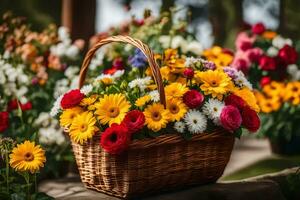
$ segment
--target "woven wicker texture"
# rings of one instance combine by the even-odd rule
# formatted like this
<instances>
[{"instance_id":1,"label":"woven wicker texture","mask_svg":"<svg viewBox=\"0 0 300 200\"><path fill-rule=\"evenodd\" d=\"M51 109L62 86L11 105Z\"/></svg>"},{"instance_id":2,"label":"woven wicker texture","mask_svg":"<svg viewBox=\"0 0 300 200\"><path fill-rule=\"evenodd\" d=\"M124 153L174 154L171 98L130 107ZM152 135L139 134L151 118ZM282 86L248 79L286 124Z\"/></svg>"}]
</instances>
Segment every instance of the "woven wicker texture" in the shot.
<instances>
[{"instance_id":1,"label":"woven wicker texture","mask_svg":"<svg viewBox=\"0 0 300 200\"><path fill-rule=\"evenodd\" d=\"M234 142L234 135L223 130L218 130L208 134L203 133L195 135L191 140L187 141L177 134L170 134L162 135L156 138L149 138L141 140L135 140L129 146L128 150L120 155L112 155L105 152L100 146L100 134L95 135L90 141L82 145L71 142L82 181L86 187L92 189L111 195L126 198L147 193L154 193L163 190L169 190L184 187L191 185L208 183L216 181L222 174L229 160ZM152 52L147 45L138 40L133 39L127 36L114 36L100 41L93 47L88 52L84 60L80 74L80 79L79 88L83 85L88 67L93 56L97 49L106 44L113 42L121 42L131 44L138 48L145 54L147 58L160 93L161 103L165 105L165 95L160 72Z\"/></svg>"}]
</instances>

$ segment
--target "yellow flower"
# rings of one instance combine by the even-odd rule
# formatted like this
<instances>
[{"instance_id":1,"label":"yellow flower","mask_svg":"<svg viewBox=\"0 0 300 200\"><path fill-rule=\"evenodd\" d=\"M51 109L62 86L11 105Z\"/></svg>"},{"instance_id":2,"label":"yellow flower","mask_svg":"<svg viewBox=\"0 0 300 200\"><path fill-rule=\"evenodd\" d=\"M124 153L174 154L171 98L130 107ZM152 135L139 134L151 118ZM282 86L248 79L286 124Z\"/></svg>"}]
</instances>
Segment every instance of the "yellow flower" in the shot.
<instances>
[{"instance_id":1,"label":"yellow flower","mask_svg":"<svg viewBox=\"0 0 300 200\"><path fill-rule=\"evenodd\" d=\"M10 155L10 166L16 170L21 172L24 171L29 171L32 173L38 172L40 168L44 166L45 161L46 163L45 151L39 146L41 145L35 145L35 143L27 140L23 143L19 144L13 149L11 154Z\"/></svg>"},{"instance_id":2,"label":"yellow flower","mask_svg":"<svg viewBox=\"0 0 300 200\"><path fill-rule=\"evenodd\" d=\"M95 103L97 99L96 96L89 96L91 97L87 97L81 100L80 105L86 107L87 107L88 110L94 110L96 109L94 103Z\"/></svg>"},{"instance_id":3,"label":"yellow flower","mask_svg":"<svg viewBox=\"0 0 300 200\"><path fill-rule=\"evenodd\" d=\"M297 105L300 104L300 82L290 82L289 83L288 82L284 91L283 93L282 91L282 94L284 101L290 101L293 105Z\"/></svg>"},{"instance_id":4,"label":"yellow flower","mask_svg":"<svg viewBox=\"0 0 300 200\"><path fill-rule=\"evenodd\" d=\"M151 100L151 96L150 95L147 95L143 96L139 98L135 101L135 105L138 107L142 107L143 106L148 102Z\"/></svg>"},{"instance_id":5,"label":"yellow flower","mask_svg":"<svg viewBox=\"0 0 300 200\"><path fill-rule=\"evenodd\" d=\"M164 53L164 62L163 60L164 66L168 67L171 73L182 73L184 71L185 67L185 60L181 58L179 58L178 54L176 49L166 49Z\"/></svg>"},{"instance_id":6,"label":"yellow flower","mask_svg":"<svg viewBox=\"0 0 300 200\"><path fill-rule=\"evenodd\" d=\"M169 112L169 120L172 121L178 121L182 118L183 118L187 111L187 107L185 105L181 100L176 99L172 99L167 101L167 108Z\"/></svg>"},{"instance_id":7,"label":"yellow flower","mask_svg":"<svg viewBox=\"0 0 300 200\"><path fill-rule=\"evenodd\" d=\"M75 107L68 109L64 110L62 114L60 116L60 125L63 127L67 127L71 125L75 117L79 114L83 112L83 109L79 107Z\"/></svg>"},{"instance_id":8,"label":"yellow flower","mask_svg":"<svg viewBox=\"0 0 300 200\"><path fill-rule=\"evenodd\" d=\"M274 96L281 97L282 93L284 89L284 84L279 82L273 81L269 84L264 86L262 90L267 96Z\"/></svg>"},{"instance_id":9,"label":"yellow flower","mask_svg":"<svg viewBox=\"0 0 300 200\"><path fill-rule=\"evenodd\" d=\"M130 104L126 99L124 95L122 94L112 94L108 95L104 95L104 97L100 99L100 101L95 105L96 107L96 111L95 113L97 114L101 124L106 125L104 124L109 124L109 126L114 123L118 123L117 124L121 123L121 122L125 116L125 115L129 110L131 105Z\"/></svg>"},{"instance_id":10,"label":"yellow flower","mask_svg":"<svg viewBox=\"0 0 300 200\"><path fill-rule=\"evenodd\" d=\"M234 94L240 97L246 102L249 107L257 112L259 112L260 109L258 105L257 104L256 98L255 97L252 91L249 89L245 87L241 89L237 89L233 91Z\"/></svg>"},{"instance_id":11,"label":"yellow flower","mask_svg":"<svg viewBox=\"0 0 300 200\"><path fill-rule=\"evenodd\" d=\"M171 83L171 84L165 87L165 94L168 99L179 98L181 98L188 90L188 88L184 85L180 83Z\"/></svg>"},{"instance_id":12,"label":"yellow flower","mask_svg":"<svg viewBox=\"0 0 300 200\"><path fill-rule=\"evenodd\" d=\"M113 81L111 78L107 77L103 78L102 77L101 82L105 85L110 85L114 82Z\"/></svg>"},{"instance_id":13,"label":"yellow flower","mask_svg":"<svg viewBox=\"0 0 300 200\"><path fill-rule=\"evenodd\" d=\"M223 49L221 47L217 46L213 46L212 48L204 50L203 53L203 55L206 59L215 63L217 67L228 66L233 60L233 56L227 53L224 53Z\"/></svg>"},{"instance_id":14,"label":"yellow flower","mask_svg":"<svg viewBox=\"0 0 300 200\"><path fill-rule=\"evenodd\" d=\"M152 130L156 132L163 128L165 128L168 122L169 118L169 112L166 110L165 110L163 105L158 103L155 103L151 105L148 105L146 109L144 110L145 120L145 124L147 124L147 127Z\"/></svg>"},{"instance_id":15,"label":"yellow flower","mask_svg":"<svg viewBox=\"0 0 300 200\"><path fill-rule=\"evenodd\" d=\"M269 98L265 97L266 98L261 98L259 102L259 104L260 108L263 113L269 113L275 111L277 111L281 106L281 102L279 98L277 97L273 97Z\"/></svg>"},{"instance_id":16,"label":"yellow flower","mask_svg":"<svg viewBox=\"0 0 300 200\"><path fill-rule=\"evenodd\" d=\"M222 71L221 70L217 70L211 71L213 70L208 70L208 71L196 73L195 78L198 83L201 83L200 89L204 92L205 95L209 95L211 94L213 98L217 98L222 101L223 95L224 95L232 89L232 82L229 76Z\"/></svg>"},{"instance_id":17,"label":"yellow flower","mask_svg":"<svg viewBox=\"0 0 300 200\"><path fill-rule=\"evenodd\" d=\"M98 130L98 129L96 126L96 120L92 113L93 112L90 112L86 111L75 117L70 128L69 134L71 139L72 140L77 143L82 144L93 136Z\"/></svg>"}]
</instances>

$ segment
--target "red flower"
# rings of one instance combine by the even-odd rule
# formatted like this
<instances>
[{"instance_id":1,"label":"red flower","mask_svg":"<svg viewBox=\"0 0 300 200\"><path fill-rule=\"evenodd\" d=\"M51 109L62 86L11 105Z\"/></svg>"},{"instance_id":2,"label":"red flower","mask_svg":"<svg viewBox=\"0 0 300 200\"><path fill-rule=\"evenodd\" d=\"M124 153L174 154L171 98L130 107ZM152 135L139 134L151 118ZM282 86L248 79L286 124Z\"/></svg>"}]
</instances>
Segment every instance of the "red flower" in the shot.
<instances>
[{"instance_id":1,"label":"red flower","mask_svg":"<svg viewBox=\"0 0 300 200\"><path fill-rule=\"evenodd\" d=\"M128 132L128 131L127 127L121 124L121 125L116 124L112 124L111 127L108 128L102 133L100 143L101 147L107 152L111 154L119 154L123 152L123 151L127 149L130 139L130 135Z\"/></svg>"},{"instance_id":2,"label":"red flower","mask_svg":"<svg viewBox=\"0 0 300 200\"><path fill-rule=\"evenodd\" d=\"M260 59L259 63L259 67L263 70L269 71L277 69L276 68L276 62L274 58L267 56L262 56Z\"/></svg>"},{"instance_id":3,"label":"red flower","mask_svg":"<svg viewBox=\"0 0 300 200\"><path fill-rule=\"evenodd\" d=\"M0 113L0 132L2 132L6 130L8 128L9 124L9 113L5 111L1 112Z\"/></svg>"},{"instance_id":4,"label":"red flower","mask_svg":"<svg viewBox=\"0 0 300 200\"><path fill-rule=\"evenodd\" d=\"M111 68L106 69L102 72L105 74L108 74L113 75L118 69L113 67Z\"/></svg>"},{"instance_id":5,"label":"red flower","mask_svg":"<svg viewBox=\"0 0 300 200\"><path fill-rule=\"evenodd\" d=\"M259 48L252 48L254 49L250 49L247 51L247 55L249 59L251 62L255 62L255 63L259 62L261 55L262 57L263 51Z\"/></svg>"},{"instance_id":6,"label":"red flower","mask_svg":"<svg viewBox=\"0 0 300 200\"><path fill-rule=\"evenodd\" d=\"M240 126L242 122L242 119L239 111L236 107L229 105L223 108L221 112L220 119L221 124L223 127L224 128L229 131L232 132L238 129Z\"/></svg>"},{"instance_id":7,"label":"red flower","mask_svg":"<svg viewBox=\"0 0 300 200\"><path fill-rule=\"evenodd\" d=\"M84 97L84 94L79 91L81 90L77 89L75 89L70 91L64 95L61 101L61 107L64 109L66 109L74 107L79 104Z\"/></svg>"},{"instance_id":8,"label":"red flower","mask_svg":"<svg viewBox=\"0 0 300 200\"><path fill-rule=\"evenodd\" d=\"M31 102L28 101L27 103L23 104L22 104L16 99L14 99L8 102L7 112L8 110L10 113L10 111L18 109L19 104L21 109L23 111L30 110L32 109L32 105Z\"/></svg>"},{"instance_id":9,"label":"red flower","mask_svg":"<svg viewBox=\"0 0 300 200\"><path fill-rule=\"evenodd\" d=\"M293 64L297 62L298 55L296 49L288 45L286 45L280 49L278 53L278 57L286 64Z\"/></svg>"},{"instance_id":10,"label":"red flower","mask_svg":"<svg viewBox=\"0 0 300 200\"><path fill-rule=\"evenodd\" d=\"M242 125L250 131L252 132L256 132L259 129L260 125L260 119L256 112L250 108L249 107L245 107L242 111L241 113L242 119Z\"/></svg>"},{"instance_id":11,"label":"red flower","mask_svg":"<svg viewBox=\"0 0 300 200\"><path fill-rule=\"evenodd\" d=\"M249 64L251 63L247 62L244 58L239 58L235 60L234 63L235 68L241 71L245 74L248 74L249 68L250 67Z\"/></svg>"},{"instance_id":12,"label":"red flower","mask_svg":"<svg viewBox=\"0 0 300 200\"><path fill-rule=\"evenodd\" d=\"M117 69L118 70L123 70L124 68L124 64L122 58L116 58L115 60L114 58L113 64L113 68Z\"/></svg>"},{"instance_id":13,"label":"red flower","mask_svg":"<svg viewBox=\"0 0 300 200\"><path fill-rule=\"evenodd\" d=\"M245 41L241 43L240 48L243 52L244 51L248 50L252 48L252 42L248 41Z\"/></svg>"},{"instance_id":14,"label":"red flower","mask_svg":"<svg viewBox=\"0 0 300 200\"><path fill-rule=\"evenodd\" d=\"M145 117L143 113L144 112L142 112L138 110L133 110L129 112L128 112L125 117L121 124L125 125L128 129L129 134L130 133L134 133L142 129L144 125L145 121Z\"/></svg>"},{"instance_id":15,"label":"red flower","mask_svg":"<svg viewBox=\"0 0 300 200\"><path fill-rule=\"evenodd\" d=\"M194 70L191 68L186 68L183 73L183 74L186 78L191 79L194 77Z\"/></svg>"},{"instance_id":16,"label":"red flower","mask_svg":"<svg viewBox=\"0 0 300 200\"><path fill-rule=\"evenodd\" d=\"M264 32L265 32L266 29L263 23L258 23L254 25L253 25L251 29L252 31L252 33L260 35L261 34Z\"/></svg>"},{"instance_id":17,"label":"red flower","mask_svg":"<svg viewBox=\"0 0 300 200\"><path fill-rule=\"evenodd\" d=\"M231 94L225 98L225 105L230 105L235 107L239 109L240 110L241 110L245 107L247 106L246 102L240 97L236 95L232 94Z\"/></svg>"},{"instance_id":18,"label":"red flower","mask_svg":"<svg viewBox=\"0 0 300 200\"><path fill-rule=\"evenodd\" d=\"M24 111L33 109L32 108L32 103L30 102L28 102L24 104L19 105L21 106L21 110Z\"/></svg>"},{"instance_id":19,"label":"red flower","mask_svg":"<svg viewBox=\"0 0 300 200\"><path fill-rule=\"evenodd\" d=\"M261 78L260 82L260 86L262 87L270 83L271 82L271 78L269 76L265 76Z\"/></svg>"},{"instance_id":20,"label":"red flower","mask_svg":"<svg viewBox=\"0 0 300 200\"><path fill-rule=\"evenodd\" d=\"M190 90L186 92L183 97L183 101L188 107L192 109L195 108L196 108L202 104L204 100L204 96L199 92L196 90Z\"/></svg>"}]
</instances>

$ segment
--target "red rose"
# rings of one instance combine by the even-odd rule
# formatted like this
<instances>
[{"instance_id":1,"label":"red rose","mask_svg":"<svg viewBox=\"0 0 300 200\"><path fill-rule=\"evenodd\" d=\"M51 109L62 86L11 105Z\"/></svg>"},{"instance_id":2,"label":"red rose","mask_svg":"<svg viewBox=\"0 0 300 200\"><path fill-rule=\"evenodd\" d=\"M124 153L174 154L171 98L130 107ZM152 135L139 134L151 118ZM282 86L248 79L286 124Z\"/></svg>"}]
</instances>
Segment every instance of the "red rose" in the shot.
<instances>
[{"instance_id":1,"label":"red rose","mask_svg":"<svg viewBox=\"0 0 300 200\"><path fill-rule=\"evenodd\" d=\"M261 34L264 32L265 32L266 29L263 23L258 23L254 25L253 25L251 29L252 31L252 33L260 35Z\"/></svg>"},{"instance_id":2,"label":"red rose","mask_svg":"<svg viewBox=\"0 0 300 200\"><path fill-rule=\"evenodd\" d=\"M269 76L265 76L261 78L260 82L260 86L262 87L270 83L271 82L271 78Z\"/></svg>"},{"instance_id":3,"label":"red rose","mask_svg":"<svg viewBox=\"0 0 300 200\"><path fill-rule=\"evenodd\" d=\"M259 63L259 67L263 70L269 71L277 69L276 68L276 62L274 58L267 56L262 56L260 59Z\"/></svg>"},{"instance_id":4,"label":"red rose","mask_svg":"<svg viewBox=\"0 0 300 200\"><path fill-rule=\"evenodd\" d=\"M241 110L246 106L247 106L246 102L240 97L236 95L232 94L231 94L225 98L225 105L230 105L235 107L239 109L240 110Z\"/></svg>"},{"instance_id":5,"label":"red rose","mask_svg":"<svg viewBox=\"0 0 300 200\"><path fill-rule=\"evenodd\" d=\"M247 62L244 58L237 58L234 62L234 64L233 64L235 68L241 71L245 74L248 74L249 68L250 67L249 64L251 63Z\"/></svg>"},{"instance_id":6,"label":"red rose","mask_svg":"<svg viewBox=\"0 0 300 200\"><path fill-rule=\"evenodd\" d=\"M243 52L244 51L248 50L252 48L252 42L248 41L245 41L241 43L240 48Z\"/></svg>"},{"instance_id":7,"label":"red rose","mask_svg":"<svg viewBox=\"0 0 300 200\"><path fill-rule=\"evenodd\" d=\"M245 107L242 111L241 113L242 119L242 125L250 131L252 132L256 132L259 129L260 125L260 119L256 112L250 108L249 107Z\"/></svg>"},{"instance_id":8,"label":"red rose","mask_svg":"<svg viewBox=\"0 0 300 200\"><path fill-rule=\"evenodd\" d=\"M22 111L30 110L32 109L32 105L31 102L28 102L24 104L22 104L16 99L14 99L8 102L7 112L8 110L10 113L10 111L18 109L19 106L19 104Z\"/></svg>"},{"instance_id":9,"label":"red rose","mask_svg":"<svg viewBox=\"0 0 300 200\"><path fill-rule=\"evenodd\" d=\"M24 104L19 105L21 106L21 110L23 111L30 110L32 109L32 105L31 102L28 102Z\"/></svg>"},{"instance_id":10,"label":"red rose","mask_svg":"<svg viewBox=\"0 0 300 200\"><path fill-rule=\"evenodd\" d=\"M249 49L247 52L248 59L252 62L256 62L255 63L259 62L261 55L262 57L263 51L259 48L252 48L254 49Z\"/></svg>"},{"instance_id":11,"label":"red rose","mask_svg":"<svg viewBox=\"0 0 300 200\"><path fill-rule=\"evenodd\" d=\"M186 92L183 97L183 101L188 107L192 109L195 108L196 108L202 104L204 100L204 96L199 92L196 90L190 90Z\"/></svg>"},{"instance_id":12,"label":"red rose","mask_svg":"<svg viewBox=\"0 0 300 200\"><path fill-rule=\"evenodd\" d=\"M128 132L130 133L134 133L142 129L144 125L145 121L145 117L143 113L144 112L142 112L138 110L133 110L129 112L128 112L125 117L121 124L123 124L128 128Z\"/></svg>"},{"instance_id":13,"label":"red rose","mask_svg":"<svg viewBox=\"0 0 300 200\"><path fill-rule=\"evenodd\" d=\"M111 127L108 128L102 133L100 143L101 147L107 152L111 154L119 154L123 152L123 151L127 149L130 139L130 135L128 132L128 131L127 127L121 124L121 125L116 124L112 124Z\"/></svg>"},{"instance_id":14,"label":"red rose","mask_svg":"<svg viewBox=\"0 0 300 200\"><path fill-rule=\"evenodd\" d=\"M183 73L183 74L186 78L191 79L194 77L194 70L191 68L186 68Z\"/></svg>"},{"instance_id":15,"label":"red rose","mask_svg":"<svg viewBox=\"0 0 300 200\"><path fill-rule=\"evenodd\" d=\"M124 68L124 64L122 58L117 58L115 59L114 59L113 63L113 67L111 68L114 68L118 70L123 70Z\"/></svg>"},{"instance_id":16,"label":"red rose","mask_svg":"<svg viewBox=\"0 0 300 200\"><path fill-rule=\"evenodd\" d=\"M118 69L113 67L111 68L106 69L102 72L105 74L108 74L113 75Z\"/></svg>"},{"instance_id":17,"label":"red rose","mask_svg":"<svg viewBox=\"0 0 300 200\"><path fill-rule=\"evenodd\" d=\"M293 64L297 62L298 54L296 50L292 47L288 45L286 45L280 49L278 53L278 57L286 64Z\"/></svg>"},{"instance_id":18,"label":"red rose","mask_svg":"<svg viewBox=\"0 0 300 200\"><path fill-rule=\"evenodd\" d=\"M9 124L9 113L5 111L1 112L0 113L0 132L2 132L6 130L8 128Z\"/></svg>"},{"instance_id":19,"label":"red rose","mask_svg":"<svg viewBox=\"0 0 300 200\"><path fill-rule=\"evenodd\" d=\"M223 108L220 115L220 121L223 128L231 132L235 131L236 130L241 126L242 120L239 110L236 107L229 105Z\"/></svg>"},{"instance_id":20,"label":"red rose","mask_svg":"<svg viewBox=\"0 0 300 200\"><path fill-rule=\"evenodd\" d=\"M79 104L84 97L84 94L79 91L81 90L77 89L73 89L75 90L72 90L65 94L64 95L61 101L61 107L64 109L66 109L74 107Z\"/></svg>"}]
</instances>

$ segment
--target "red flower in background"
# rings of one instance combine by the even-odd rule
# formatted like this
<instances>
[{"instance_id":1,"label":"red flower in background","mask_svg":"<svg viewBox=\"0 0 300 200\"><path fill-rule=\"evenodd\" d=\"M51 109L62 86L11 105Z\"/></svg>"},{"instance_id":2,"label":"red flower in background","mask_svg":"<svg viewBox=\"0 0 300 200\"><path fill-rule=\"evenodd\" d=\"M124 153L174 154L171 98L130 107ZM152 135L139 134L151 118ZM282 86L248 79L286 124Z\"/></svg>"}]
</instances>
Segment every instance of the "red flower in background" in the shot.
<instances>
[{"instance_id":1,"label":"red flower in background","mask_svg":"<svg viewBox=\"0 0 300 200\"><path fill-rule=\"evenodd\" d=\"M259 129L260 125L260 119L259 117L255 111L248 107L244 107L241 113L242 119L242 125L246 128L251 132L255 132Z\"/></svg>"},{"instance_id":2,"label":"red flower in background","mask_svg":"<svg viewBox=\"0 0 300 200\"><path fill-rule=\"evenodd\" d=\"M296 63L298 58L298 54L294 47L288 46L290 45L286 45L280 49L278 53L278 57L286 64L292 64Z\"/></svg>"},{"instance_id":3,"label":"red flower in background","mask_svg":"<svg viewBox=\"0 0 300 200\"><path fill-rule=\"evenodd\" d=\"M30 102L28 102L24 104L21 104L21 109L22 111L31 110L32 108L32 103Z\"/></svg>"},{"instance_id":4,"label":"red flower in background","mask_svg":"<svg viewBox=\"0 0 300 200\"><path fill-rule=\"evenodd\" d=\"M252 31L252 33L260 35L261 34L264 32L265 32L266 29L263 23L256 23L258 24L254 24L251 29Z\"/></svg>"},{"instance_id":5,"label":"red flower in background","mask_svg":"<svg viewBox=\"0 0 300 200\"><path fill-rule=\"evenodd\" d=\"M261 78L260 82L260 86L262 87L270 83L271 82L271 78L269 76L265 76Z\"/></svg>"},{"instance_id":6,"label":"red flower in background","mask_svg":"<svg viewBox=\"0 0 300 200\"><path fill-rule=\"evenodd\" d=\"M259 62L260 59L263 53L263 51L259 48L252 48L254 49L249 49L247 52L248 59L252 62Z\"/></svg>"},{"instance_id":7,"label":"red flower in background","mask_svg":"<svg viewBox=\"0 0 300 200\"><path fill-rule=\"evenodd\" d=\"M195 108L199 107L203 102L204 101L204 97L201 93L196 90L190 90L186 92L183 97L183 101L188 107L192 109Z\"/></svg>"},{"instance_id":8,"label":"red flower in background","mask_svg":"<svg viewBox=\"0 0 300 200\"><path fill-rule=\"evenodd\" d=\"M0 113L0 132L3 132L8 128L9 124L9 113L5 111L1 112Z\"/></svg>"},{"instance_id":9,"label":"red flower in background","mask_svg":"<svg viewBox=\"0 0 300 200\"><path fill-rule=\"evenodd\" d=\"M18 109L19 104L22 111L24 111L31 110L32 108L32 104L29 100L27 103L23 104L19 103L21 102L16 99L14 99L8 102L7 111L10 112L10 111Z\"/></svg>"},{"instance_id":10,"label":"red flower in background","mask_svg":"<svg viewBox=\"0 0 300 200\"><path fill-rule=\"evenodd\" d=\"M267 56L265 56L265 55L261 57L259 62L259 66L262 70L271 71L276 69L276 60L274 58Z\"/></svg>"},{"instance_id":11,"label":"red flower in background","mask_svg":"<svg viewBox=\"0 0 300 200\"><path fill-rule=\"evenodd\" d=\"M79 91L81 90L77 89L75 89L70 91L64 95L61 101L61 107L64 109L66 109L74 107L79 104L84 97L84 94Z\"/></svg>"},{"instance_id":12,"label":"red flower in background","mask_svg":"<svg viewBox=\"0 0 300 200\"><path fill-rule=\"evenodd\" d=\"M111 127L108 128L102 133L100 143L101 147L107 152L111 154L119 154L126 150L130 141L130 135L126 126L122 125L112 124Z\"/></svg>"},{"instance_id":13,"label":"red flower in background","mask_svg":"<svg viewBox=\"0 0 300 200\"><path fill-rule=\"evenodd\" d=\"M112 75L118 70L123 70L124 68L124 64L122 58L118 58L114 59L114 60L111 68L106 69L102 72L105 74L109 74Z\"/></svg>"},{"instance_id":14,"label":"red flower in background","mask_svg":"<svg viewBox=\"0 0 300 200\"><path fill-rule=\"evenodd\" d=\"M186 78L191 79L194 77L194 70L191 68L186 68L183 73L183 74Z\"/></svg>"},{"instance_id":15,"label":"red flower in background","mask_svg":"<svg viewBox=\"0 0 300 200\"><path fill-rule=\"evenodd\" d=\"M232 65L237 69L240 70L245 74L247 74L249 70L249 66L250 68L249 64L251 64L246 60L243 58L239 58L235 59Z\"/></svg>"},{"instance_id":16,"label":"red flower in background","mask_svg":"<svg viewBox=\"0 0 300 200\"><path fill-rule=\"evenodd\" d=\"M232 132L238 129L240 126L242 122L241 113L240 115L239 109L233 106L229 105L223 108L220 116L220 120L222 127L231 132Z\"/></svg>"},{"instance_id":17,"label":"red flower in background","mask_svg":"<svg viewBox=\"0 0 300 200\"><path fill-rule=\"evenodd\" d=\"M145 121L145 117L143 113L144 112L142 112L138 110L133 110L129 112L128 112L125 117L121 124L125 125L128 129L129 134L130 133L134 133L142 129L144 125Z\"/></svg>"},{"instance_id":18,"label":"red flower in background","mask_svg":"<svg viewBox=\"0 0 300 200\"><path fill-rule=\"evenodd\" d=\"M232 94L231 94L225 98L225 105L230 105L235 107L239 109L240 110L241 110L245 107L247 106L246 102L240 97L236 95Z\"/></svg>"}]
</instances>

